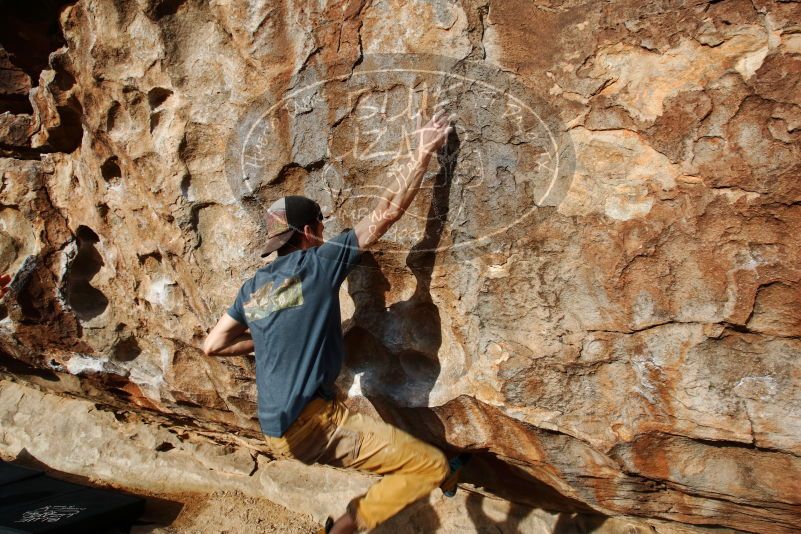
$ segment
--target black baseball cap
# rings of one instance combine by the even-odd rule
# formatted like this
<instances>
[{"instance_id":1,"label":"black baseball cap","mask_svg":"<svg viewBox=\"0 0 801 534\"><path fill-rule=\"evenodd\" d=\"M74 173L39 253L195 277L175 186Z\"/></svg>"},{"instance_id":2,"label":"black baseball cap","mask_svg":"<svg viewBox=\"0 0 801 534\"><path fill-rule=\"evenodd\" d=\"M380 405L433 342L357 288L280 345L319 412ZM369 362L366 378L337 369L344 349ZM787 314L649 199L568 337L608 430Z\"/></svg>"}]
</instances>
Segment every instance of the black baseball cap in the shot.
<instances>
[{"instance_id":1,"label":"black baseball cap","mask_svg":"<svg viewBox=\"0 0 801 534\"><path fill-rule=\"evenodd\" d=\"M302 232L306 225L312 225L317 221L323 221L322 210L317 202L304 196L296 195L290 195L278 199L267 209L266 216L267 235L268 241L260 256L265 257L287 243L295 231Z\"/></svg>"}]
</instances>

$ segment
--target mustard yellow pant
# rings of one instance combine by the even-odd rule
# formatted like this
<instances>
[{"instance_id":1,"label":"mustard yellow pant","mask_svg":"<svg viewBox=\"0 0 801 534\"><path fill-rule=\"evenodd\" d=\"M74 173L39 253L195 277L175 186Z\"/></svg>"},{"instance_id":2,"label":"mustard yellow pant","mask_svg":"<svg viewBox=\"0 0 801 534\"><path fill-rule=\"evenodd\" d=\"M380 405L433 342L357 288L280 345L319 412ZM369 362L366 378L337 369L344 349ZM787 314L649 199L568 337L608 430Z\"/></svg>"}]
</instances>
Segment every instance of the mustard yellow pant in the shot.
<instances>
[{"instance_id":1,"label":"mustard yellow pant","mask_svg":"<svg viewBox=\"0 0 801 534\"><path fill-rule=\"evenodd\" d=\"M449 472L447 459L440 450L380 420L351 412L339 400L329 401L318 398L311 401L282 437L264 436L270 449L279 457L297 459L308 464L315 462L334 466L351 468L383 475L382 479L373 485L366 494L354 498L347 507L360 529L371 529L388 519L409 504L425 496L438 487Z\"/></svg>"}]
</instances>

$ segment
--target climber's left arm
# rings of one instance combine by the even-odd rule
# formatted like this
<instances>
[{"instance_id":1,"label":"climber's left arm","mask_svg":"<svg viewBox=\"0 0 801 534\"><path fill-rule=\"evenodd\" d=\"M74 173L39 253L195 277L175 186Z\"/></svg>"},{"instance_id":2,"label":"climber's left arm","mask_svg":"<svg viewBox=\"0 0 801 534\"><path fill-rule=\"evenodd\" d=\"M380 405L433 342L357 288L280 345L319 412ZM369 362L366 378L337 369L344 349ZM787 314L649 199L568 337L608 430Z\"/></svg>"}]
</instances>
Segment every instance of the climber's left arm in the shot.
<instances>
[{"instance_id":1,"label":"climber's left arm","mask_svg":"<svg viewBox=\"0 0 801 534\"><path fill-rule=\"evenodd\" d=\"M206 355L227 356L251 354L254 350L254 344L247 326L235 320L226 313L223 315L215 326L209 333L203 345L203 350Z\"/></svg>"}]
</instances>

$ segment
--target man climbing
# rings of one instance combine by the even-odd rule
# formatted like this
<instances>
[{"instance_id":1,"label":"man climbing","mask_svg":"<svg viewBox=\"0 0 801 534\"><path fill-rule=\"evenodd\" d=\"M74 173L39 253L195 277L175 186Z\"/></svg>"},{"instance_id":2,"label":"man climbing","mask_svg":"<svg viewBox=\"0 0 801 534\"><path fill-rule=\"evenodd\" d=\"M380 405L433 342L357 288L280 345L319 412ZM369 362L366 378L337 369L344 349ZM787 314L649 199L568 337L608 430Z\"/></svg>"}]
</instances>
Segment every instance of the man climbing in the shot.
<instances>
[{"instance_id":1,"label":"man climbing","mask_svg":"<svg viewBox=\"0 0 801 534\"><path fill-rule=\"evenodd\" d=\"M384 475L367 493L352 500L336 523L330 517L323 532L342 533L374 528L411 503L423 497L440 485L450 495L455 487L455 473L440 450L380 420L351 412L334 397L334 382L339 374L344 354L338 291L351 269L359 262L361 252L375 243L404 214L418 192L432 155L446 143L455 116L444 118L444 111L437 111L421 129L418 124L416 157L393 187L388 188L373 211L356 225L324 243L320 205L304 196L290 196L279 199L267 211L268 240L262 256L278 251L276 259L258 271L241 286L235 301L207 336L202 350L208 355L235 355L255 352L259 423L269 447L277 456L362 470Z\"/></svg>"}]
</instances>

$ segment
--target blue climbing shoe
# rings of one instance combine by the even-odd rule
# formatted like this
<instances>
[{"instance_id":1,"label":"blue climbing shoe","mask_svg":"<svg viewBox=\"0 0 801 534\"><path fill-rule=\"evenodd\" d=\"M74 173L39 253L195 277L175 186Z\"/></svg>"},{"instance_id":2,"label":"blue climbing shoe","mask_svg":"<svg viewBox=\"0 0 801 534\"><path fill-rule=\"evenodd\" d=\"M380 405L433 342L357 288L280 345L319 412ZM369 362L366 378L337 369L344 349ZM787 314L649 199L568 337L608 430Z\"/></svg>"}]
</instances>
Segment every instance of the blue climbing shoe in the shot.
<instances>
[{"instance_id":1,"label":"blue climbing shoe","mask_svg":"<svg viewBox=\"0 0 801 534\"><path fill-rule=\"evenodd\" d=\"M450 497L455 496L460 473L462 469L467 463L472 456L468 453L463 453L454 457L449 460L450 473L442 483L440 486L445 496Z\"/></svg>"}]
</instances>

